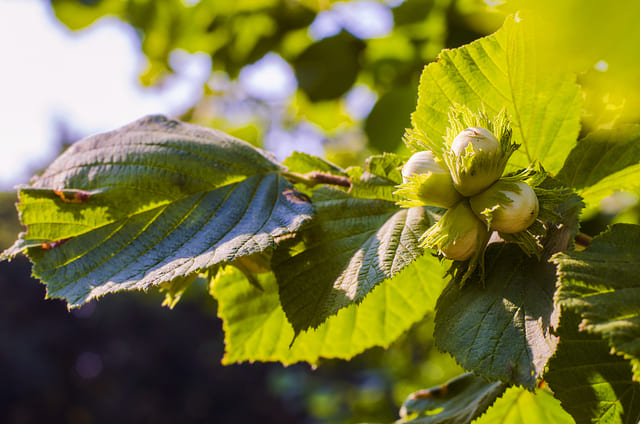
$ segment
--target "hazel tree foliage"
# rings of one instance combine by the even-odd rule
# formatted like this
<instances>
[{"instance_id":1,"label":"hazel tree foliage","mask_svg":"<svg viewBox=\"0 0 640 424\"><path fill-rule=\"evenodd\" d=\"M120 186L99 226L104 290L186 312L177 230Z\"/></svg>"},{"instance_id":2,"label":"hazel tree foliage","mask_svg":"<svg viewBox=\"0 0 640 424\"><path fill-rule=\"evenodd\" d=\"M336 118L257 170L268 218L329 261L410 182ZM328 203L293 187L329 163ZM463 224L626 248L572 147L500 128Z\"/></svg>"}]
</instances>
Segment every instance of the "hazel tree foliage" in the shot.
<instances>
[{"instance_id":1,"label":"hazel tree foliage","mask_svg":"<svg viewBox=\"0 0 640 424\"><path fill-rule=\"evenodd\" d=\"M161 116L149 116L118 129L81 140L68 149L28 185L18 188L18 210L25 230L1 259L25 253L33 263L33 274L46 285L48 298L63 298L71 309L117 291L161 288L172 306L197 278L205 278L224 324L226 348L223 362L267 361L319 363L323 358L349 359L373 346L387 347L428 314L435 314L434 340L439 349L451 355L467 373L439 386L412 393L401 408L399 423L533 422L589 422L628 423L640 421L638 370L640 227L635 224L617 224L592 238L580 232L581 212L619 190L635 191L640 180L639 126L621 121L584 133L585 92L575 72L562 66L550 67L540 51L538 15L524 11L508 17L499 31L458 48L439 52L438 60L424 66L417 91L417 104L404 138L407 151L370 156L361 166L342 167L323 158L297 152L280 162L271 154L223 132Z\"/></svg>"}]
</instances>

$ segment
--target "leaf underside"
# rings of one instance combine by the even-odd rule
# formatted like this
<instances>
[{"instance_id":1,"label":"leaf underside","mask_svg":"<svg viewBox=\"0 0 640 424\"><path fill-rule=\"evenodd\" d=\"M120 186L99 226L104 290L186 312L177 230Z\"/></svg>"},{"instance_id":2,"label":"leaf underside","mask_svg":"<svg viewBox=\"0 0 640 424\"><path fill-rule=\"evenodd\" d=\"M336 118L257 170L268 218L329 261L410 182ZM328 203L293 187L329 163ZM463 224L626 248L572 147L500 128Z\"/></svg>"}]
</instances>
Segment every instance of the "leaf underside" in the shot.
<instances>
[{"instance_id":1,"label":"leaf underside","mask_svg":"<svg viewBox=\"0 0 640 424\"><path fill-rule=\"evenodd\" d=\"M466 424L482 414L500 396L504 393L507 386L500 382L489 382L471 373L459 376L440 386L413 393L404 403L400 411L401 423L422 424Z\"/></svg>"},{"instance_id":2,"label":"leaf underside","mask_svg":"<svg viewBox=\"0 0 640 424\"><path fill-rule=\"evenodd\" d=\"M152 115L114 131L85 139L75 144L62 155L29 187L20 188L20 209L22 222L29 229L5 255L12 255L24 249L34 263L33 274L47 284L48 297L64 297L72 308L98 296L125 289L144 289L190 275L220 263L227 262L274 247L277 238L294 232L310 219L313 210L308 200L296 195L290 183L278 174L284 168L257 149L224 133Z\"/></svg>"}]
</instances>

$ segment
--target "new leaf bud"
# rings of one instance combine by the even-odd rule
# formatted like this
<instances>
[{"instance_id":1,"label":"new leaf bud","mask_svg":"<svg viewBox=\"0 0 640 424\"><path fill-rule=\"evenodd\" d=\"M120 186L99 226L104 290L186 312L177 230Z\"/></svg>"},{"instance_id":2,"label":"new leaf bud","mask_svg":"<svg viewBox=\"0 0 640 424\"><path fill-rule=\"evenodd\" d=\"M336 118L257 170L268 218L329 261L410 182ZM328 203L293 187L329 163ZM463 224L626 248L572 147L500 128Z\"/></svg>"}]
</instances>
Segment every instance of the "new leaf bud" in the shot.
<instances>
[{"instance_id":1,"label":"new leaf bud","mask_svg":"<svg viewBox=\"0 0 640 424\"><path fill-rule=\"evenodd\" d=\"M485 191L471 198L470 203L473 212L492 229L508 234L518 233L527 229L536 220L539 210L539 202L534 190L524 182L515 182L499 180Z\"/></svg>"},{"instance_id":2,"label":"new leaf bud","mask_svg":"<svg viewBox=\"0 0 640 424\"><path fill-rule=\"evenodd\" d=\"M452 178L446 166L442 166L431 151L420 151L411 156L402 169L403 184L397 193L407 198L406 206L427 205L449 208L459 202L463 198L454 187Z\"/></svg>"}]
</instances>

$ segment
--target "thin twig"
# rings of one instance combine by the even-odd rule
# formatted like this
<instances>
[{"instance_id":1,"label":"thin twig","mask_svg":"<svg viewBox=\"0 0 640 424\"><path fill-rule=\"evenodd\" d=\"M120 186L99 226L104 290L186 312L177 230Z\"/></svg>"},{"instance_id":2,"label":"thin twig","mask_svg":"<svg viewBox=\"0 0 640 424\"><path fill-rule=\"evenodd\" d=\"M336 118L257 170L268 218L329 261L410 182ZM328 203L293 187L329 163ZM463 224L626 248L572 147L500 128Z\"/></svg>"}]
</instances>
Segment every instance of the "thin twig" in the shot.
<instances>
[{"instance_id":1,"label":"thin twig","mask_svg":"<svg viewBox=\"0 0 640 424\"><path fill-rule=\"evenodd\" d=\"M286 178L294 183L301 183L311 187L321 184L339 186L348 188L352 187L349 178L321 172L314 171L306 174L302 174L290 172L282 172L281 174Z\"/></svg>"},{"instance_id":2,"label":"thin twig","mask_svg":"<svg viewBox=\"0 0 640 424\"><path fill-rule=\"evenodd\" d=\"M592 240L593 238L590 236L581 232L576 235L574 240L575 240L576 245L581 246L579 247L587 248L591 246Z\"/></svg>"}]
</instances>

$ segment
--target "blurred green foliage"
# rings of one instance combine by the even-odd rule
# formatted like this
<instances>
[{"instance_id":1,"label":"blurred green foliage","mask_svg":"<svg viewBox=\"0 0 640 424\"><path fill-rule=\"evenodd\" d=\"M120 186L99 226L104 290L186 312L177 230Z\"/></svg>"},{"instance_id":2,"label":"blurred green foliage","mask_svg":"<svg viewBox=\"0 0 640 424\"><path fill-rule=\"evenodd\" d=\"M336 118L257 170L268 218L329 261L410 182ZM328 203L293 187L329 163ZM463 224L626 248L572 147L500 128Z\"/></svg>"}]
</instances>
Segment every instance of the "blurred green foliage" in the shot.
<instances>
[{"instance_id":1,"label":"blurred green foliage","mask_svg":"<svg viewBox=\"0 0 640 424\"><path fill-rule=\"evenodd\" d=\"M442 48L456 47L491 32L501 26L503 15L488 10L480 0L414 0L379 2L393 18L393 30L387 34L376 38L360 39L349 31L350 25L344 24L337 34L315 39L310 28L320 13L332 11L339 26L342 18L336 14L345 3L322 0L244 0L229 2L210 1L188 2L173 0L158 2L150 0L51 0L58 20L74 30L85 28L103 16L114 15L133 26L140 36L142 50L148 60L148 66L140 78L144 85L158 85L173 72L170 56L176 50L210 55L212 65L212 79L205 88L206 95L182 118L204 125L213 126L260 145L271 125L293 130L302 123L312 123L324 136L324 147L327 157L344 166L359 164L372 152L403 150L402 136L409 123L409 114L415 109L419 76L424 64L434 60ZM298 93L282 103L265 102L240 95L234 82L244 67L254 63L270 52L277 54L290 64L298 82ZM347 96L354 86L367 86L377 100L370 116L355 116L347 110ZM237 102L245 103L250 116L240 122L232 115ZM214 82L221 79L230 82L222 88ZM297 149L306 149L302 139Z\"/></svg>"},{"instance_id":2,"label":"blurred green foliage","mask_svg":"<svg viewBox=\"0 0 640 424\"><path fill-rule=\"evenodd\" d=\"M640 15L640 3L634 0L623 0L607 3L575 0L560 2L549 0L509 0L505 9L511 11L524 9L533 15L540 30L537 34L540 54L552 68L569 70L576 73L584 91L585 107L583 124L585 130L600 128L610 128L619 122L637 122L640 118L640 52L637 47L640 43L640 30L635 19Z\"/></svg>"}]
</instances>

